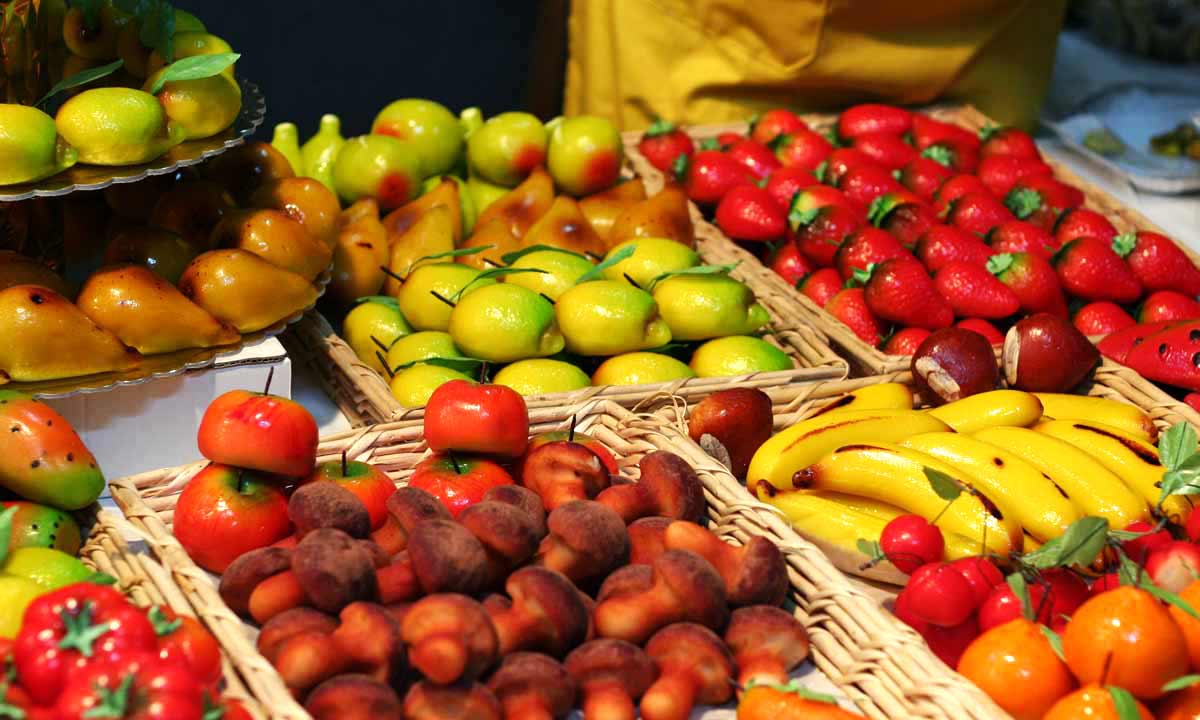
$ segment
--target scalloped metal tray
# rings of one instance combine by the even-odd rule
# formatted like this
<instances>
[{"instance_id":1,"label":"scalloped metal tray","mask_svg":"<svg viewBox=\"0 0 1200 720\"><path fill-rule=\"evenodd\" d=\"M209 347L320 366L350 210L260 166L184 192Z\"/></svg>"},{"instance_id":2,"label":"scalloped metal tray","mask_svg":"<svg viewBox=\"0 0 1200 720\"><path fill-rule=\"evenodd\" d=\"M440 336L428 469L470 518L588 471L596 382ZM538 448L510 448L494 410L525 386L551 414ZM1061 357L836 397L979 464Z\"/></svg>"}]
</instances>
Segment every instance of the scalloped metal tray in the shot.
<instances>
[{"instance_id":1,"label":"scalloped metal tray","mask_svg":"<svg viewBox=\"0 0 1200 720\"><path fill-rule=\"evenodd\" d=\"M19 201L37 197L59 197L78 191L100 190L113 184L134 183L151 176L167 174L184 167L198 164L244 142L264 121L266 109L265 99L259 87L245 78L238 78L242 93L242 108L232 127L217 135L208 138L184 142L153 162L136 166L116 167L77 165L61 173L36 183L0 187L0 202Z\"/></svg>"},{"instance_id":2,"label":"scalloped metal tray","mask_svg":"<svg viewBox=\"0 0 1200 720\"><path fill-rule=\"evenodd\" d=\"M220 347L189 349L158 355L144 356L138 367L127 371L106 373L36 382L12 382L0 386L6 390L13 390L44 399L58 399L84 394L103 392L121 386L139 385L161 378L179 375L188 371L204 369L213 366L220 357L234 353L283 332L287 326L298 321L307 311L312 309L324 293L332 275L330 267L313 282L319 294L312 304L262 330L244 335L239 343Z\"/></svg>"}]
</instances>

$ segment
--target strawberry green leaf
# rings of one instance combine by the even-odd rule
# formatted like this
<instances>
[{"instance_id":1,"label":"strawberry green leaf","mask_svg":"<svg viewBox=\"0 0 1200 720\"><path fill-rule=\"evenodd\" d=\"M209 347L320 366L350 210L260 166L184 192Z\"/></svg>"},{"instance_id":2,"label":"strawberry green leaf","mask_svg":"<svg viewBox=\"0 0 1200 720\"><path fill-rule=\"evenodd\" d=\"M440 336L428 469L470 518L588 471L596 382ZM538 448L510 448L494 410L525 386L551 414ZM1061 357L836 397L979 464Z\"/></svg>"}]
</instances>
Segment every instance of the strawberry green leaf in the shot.
<instances>
[{"instance_id":1,"label":"strawberry green leaf","mask_svg":"<svg viewBox=\"0 0 1200 720\"><path fill-rule=\"evenodd\" d=\"M928 147L919 154L922 157L930 159L945 167L952 167L953 158L950 150L944 146L935 144Z\"/></svg>"},{"instance_id":2,"label":"strawberry green leaf","mask_svg":"<svg viewBox=\"0 0 1200 720\"><path fill-rule=\"evenodd\" d=\"M1200 683L1200 674L1187 674L1165 683L1162 689L1164 693L1167 693L1188 688Z\"/></svg>"},{"instance_id":3,"label":"strawberry green leaf","mask_svg":"<svg viewBox=\"0 0 1200 720\"><path fill-rule=\"evenodd\" d=\"M978 133L979 139L984 143L1000 132L1003 128L994 124L990 123L980 129Z\"/></svg>"},{"instance_id":4,"label":"strawberry green leaf","mask_svg":"<svg viewBox=\"0 0 1200 720\"><path fill-rule=\"evenodd\" d=\"M12 520L17 511L17 507L14 506L0 511L0 567L2 567L6 561L10 550L12 531Z\"/></svg>"},{"instance_id":5,"label":"strawberry green leaf","mask_svg":"<svg viewBox=\"0 0 1200 720\"><path fill-rule=\"evenodd\" d=\"M886 217L897 205L896 199L889 192L873 199L868 208L867 219L870 224L879 227Z\"/></svg>"},{"instance_id":6,"label":"strawberry green leaf","mask_svg":"<svg viewBox=\"0 0 1200 720\"><path fill-rule=\"evenodd\" d=\"M1021 607L1023 617L1030 621L1034 621L1034 609L1032 605L1026 581L1023 575L1018 572L1010 574L1006 579L1006 582L1012 590L1019 602Z\"/></svg>"},{"instance_id":7,"label":"strawberry green leaf","mask_svg":"<svg viewBox=\"0 0 1200 720\"><path fill-rule=\"evenodd\" d=\"M588 259L585 255L566 249L554 246L542 244L537 244L514 251L501 256L501 261L506 265L510 265L526 255L536 252L545 251L559 252L581 258Z\"/></svg>"},{"instance_id":8,"label":"strawberry green leaf","mask_svg":"<svg viewBox=\"0 0 1200 720\"><path fill-rule=\"evenodd\" d=\"M959 482L945 473L941 471L928 467L924 467L923 471L933 490L942 500L953 501L961 495L963 488Z\"/></svg>"},{"instance_id":9,"label":"strawberry green leaf","mask_svg":"<svg viewBox=\"0 0 1200 720\"><path fill-rule=\"evenodd\" d=\"M1004 201L1005 206L1018 218L1024 220L1038 210L1043 205L1043 199L1040 193L1035 190L1024 188L1016 188L1008 193Z\"/></svg>"},{"instance_id":10,"label":"strawberry green leaf","mask_svg":"<svg viewBox=\"0 0 1200 720\"><path fill-rule=\"evenodd\" d=\"M151 94L157 94L170 82L202 79L216 76L234 64L241 56L237 53L217 53L219 54L200 55L184 58L170 64L160 73L150 89Z\"/></svg>"},{"instance_id":11,"label":"strawberry green leaf","mask_svg":"<svg viewBox=\"0 0 1200 720\"><path fill-rule=\"evenodd\" d=\"M819 134L823 135L830 144L835 147L839 147L843 146L842 140L837 132L836 127L831 126Z\"/></svg>"},{"instance_id":12,"label":"strawberry green leaf","mask_svg":"<svg viewBox=\"0 0 1200 720\"><path fill-rule=\"evenodd\" d=\"M387 296L379 296L363 296L353 301L355 305L366 303L380 304L393 309L399 309L398 301L395 297Z\"/></svg>"},{"instance_id":13,"label":"strawberry green leaf","mask_svg":"<svg viewBox=\"0 0 1200 720\"><path fill-rule=\"evenodd\" d=\"M645 132L645 136L652 138L670 133L675 130L675 125L669 121L661 118L656 118Z\"/></svg>"},{"instance_id":14,"label":"strawberry green leaf","mask_svg":"<svg viewBox=\"0 0 1200 720\"><path fill-rule=\"evenodd\" d=\"M994 255L987 260L987 268L990 273L994 275L1000 275L1012 267L1014 261L1014 257L1012 253L1001 253L1003 254Z\"/></svg>"},{"instance_id":15,"label":"strawberry green leaf","mask_svg":"<svg viewBox=\"0 0 1200 720\"><path fill-rule=\"evenodd\" d=\"M1087 516L1073 522L1063 534L1046 542L1040 549L1022 556L1022 563L1040 569L1076 566L1086 567L1092 564L1104 549L1108 528L1108 520L1100 517Z\"/></svg>"},{"instance_id":16,"label":"strawberry green leaf","mask_svg":"<svg viewBox=\"0 0 1200 720\"><path fill-rule=\"evenodd\" d=\"M813 170L813 176L820 182L824 184L829 165L827 161L823 161Z\"/></svg>"},{"instance_id":17,"label":"strawberry green leaf","mask_svg":"<svg viewBox=\"0 0 1200 720\"><path fill-rule=\"evenodd\" d=\"M798 231L800 227L808 225L815 220L819 213L819 209L811 208L806 210L800 210L794 209L789 212L788 217L788 223L793 232ZM797 204L794 199L793 207Z\"/></svg>"},{"instance_id":18,"label":"strawberry green leaf","mask_svg":"<svg viewBox=\"0 0 1200 720\"><path fill-rule=\"evenodd\" d=\"M865 286L870 279L877 265L876 263L870 263L865 269L859 268L853 269L852 276L846 280L845 287L850 287Z\"/></svg>"},{"instance_id":19,"label":"strawberry green leaf","mask_svg":"<svg viewBox=\"0 0 1200 720\"><path fill-rule=\"evenodd\" d=\"M793 140L793 136L789 133L781 133L767 143L767 147L774 152L778 152L779 149L784 147Z\"/></svg>"},{"instance_id":20,"label":"strawberry green leaf","mask_svg":"<svg viewBox=\"0 0 1200 720\"><path fill-rule=\"evenodd\" d=\"M676 157L671 166L671 172L677 181L682 181L687 175L690 164L690 158L686 153L682 153Z\"/></svg>"},{"instance_id":21,"label":"strawberry green leaf","mask_svg":"<svg viewBox=\"0 0 1200 720\"><path fill-rule=\"evenodd\" d=\"M577 279L576 284L581 284L586 282L603 278L603 274L605 270L616 265L632 256L636 252L636 244L626 246L609 254L605 259Z\"/></svg>"},{"instance_id":22,"label":"strawberry green leaf","mask_svg":"<svg viewBox=\"0 0 1200 720\"><path fill-rule=\"evenodd\" d=\"M1050 644L1052 649L1059 658L1065 662L1065 657L1063 649L1062 640L1060 636L1050 628L1044 625L1039 625L1039 629L1046 638Z\"/></svg>"},{"instance_id":23,"label":"strawberry green leaf","mask_svg":"<svg viewBox=\"0 0 1200 720\"><path fill-rule=\"evenodd\" d=\"M710 137L702 140L699 144L700 149L705 150L720 150L720 145L716 138Z\"/></svg>"},{"instance_id":24,"label":"strawberry green leaf","mask_svg":"<svg viewBox=\"0 0 1200 720\"><path fill-rule=\"evenodd\" d=\"M1117 254L1123 258L1127 257L1135 249L1137 242L1137 237L1135 233L1127 233L1115 236L1112 242L1112 248Z\"/></svg>"},{"instance_id":25,"label":"strawberry green leaf","mask_svg":"<svg viewBox=\"0 0 1200 720\"><path fill-rule=\"evenodd\" d=\"M35 105L40 106L44 105L48 100L61 92L71 88L78 87L107 76L120 69L123 65L123 60L119 59L102 66L84 70L64 79L51 88Z\"/></svg>"}]
</instances>

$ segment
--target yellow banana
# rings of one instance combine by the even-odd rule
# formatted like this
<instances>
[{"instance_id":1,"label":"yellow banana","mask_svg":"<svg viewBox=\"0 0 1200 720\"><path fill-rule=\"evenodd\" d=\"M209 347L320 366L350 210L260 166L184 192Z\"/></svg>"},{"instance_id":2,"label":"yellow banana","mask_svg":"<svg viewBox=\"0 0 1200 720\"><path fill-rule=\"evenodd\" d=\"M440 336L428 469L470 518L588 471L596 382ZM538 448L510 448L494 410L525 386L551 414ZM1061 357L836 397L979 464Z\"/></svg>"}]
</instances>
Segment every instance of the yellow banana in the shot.
<instances>
[{"instance_id":1,"label":"yellow banana","mask_svg":"<svg viewBox=\"0 0 1200 720\"><path fill-rule=\"evenodd\" d=\"M889 521L900 515L907 514L902 508L871 498L860 496L829 492L814 492L819 496L839 503L859 512Z\"/></svg>"},{"instance_id":2,"label":"yellow banana","mask_svg":"<svg viewBox=\"0 0 1200 720\"><path fill-rule=\"evenodd\" d=\"M1119 477L1124 484L1153 506L1158 503L1162 478L1164 471L1159 460L1157 449L1152 445L1117 428L1100 424L1073 420L1055 420L1039 423L1034 430L1063 440L1086 452ZM1169 516L1181 522L1186 519L1191 509L1191 502L1184 496L1172 496L1167 499L1163 506Z\"/></svg>"},{"instance_id":3,"label":"yellow banana","mask_svg":"<svg viewBox=\"0 0 1200 720\"><path fill-rule=\"evenodd\" d=\"M1042 544L1035 538L1027 534L1024 537L1024 547L1023 552L1026 554L1034 552L1042 547Z\"/></svg>"},{"instance_id":4,"label":"yellow banana","mask_svg":"<svg viewBox=\"0 0 1200 720\"><path fill-rule=\"evenodd\" d=\"M891 409L908 410L913 409L913 396L910 387L900 383L880 383L861 388L846 394L821 409L814 417L850 411Z\"/></svg>"},{"instance_id":5,"label":"yellow banana","mask_svg":"<svg viewBox=\"0 0 1200 720\"><path fill-rule=\"evenodd\" d=\"M1099 397L1057 393L1035 393L1043 407L1043 413L1048 419L1067 420L1079 420L1091 423L1100 423L1121 429L1147 442L1153 442L1157 434L1157 429L1149 417L1136 406L1126 403Z\"/></svg>"},{"instance_id":6,"label":"yellow banana","mask_svg":"<svg viewBox=\"0 0 1200 720\"><path fill-rule=\"evenodd\" d=\"M943 421L957 432L972 433L983 428L997 426L1030 426L1044 414L1041 404L1033 394L1015 390L995 390L974 395L925 411L929 414Z\"/></svg>"},{"instance_id":7,"label":"yellow banana","mask_svg":"<svg viewBox=\"0 0 1200 720\"><path fill-rule=\"evenodd\" d=\"M847 410L806 419L778 433L761 446L752 458L747 475L748 487L756 487L759 481L766 481L781 490L791 490L793 476L825 455L839 447L861 441L895 441L916 433L950 429L942 421L919 410Z\"/></svg>"},{"instance_id":8,"label":"yellow banana","mask_svg":"<svg viewBox=\"0 0 1200 720\"><path fill-rule=\"evenodd\" d=\"M995 427L973 433L975 438L1010 451L1046 475L1067 493L1073 502L1087 515L1106 518L1113 529L1123 529L1136 520L1149 518L1147 502L1131 489L1116 475L1086 452L1057 437L1025 428Z\"/></svg>"},{"instance_id":9,"label":"yellow banana","mask_svg":"<svg viewBox=\"0 0 1200 720\"><path fill-rule=\"evenodd\" d=\"M922 452L883 442L872 442L845 446L824 457L818 462L796 473L794 484L797 488L864 496L888 503L931 520L938 516L937 525L947 531L957 533L978 544L986 536L986 550L1002 555L1022 548L1022 530L1016 520L999 512L990 501L972 492L964 492L949 505L935 493L923 469L927 467L942 472L966 487L972 486L969 478L952 466Z\"/></svg>"},{"instance_id":10,"label":"yellow banana","mask_svg":"<svg viewBox=\"0 0 1200 720\"><path fill-rule=\"evenodd\" d=\"M1010 517L1022 526L1026 532L1042 542L1058 537L1081 515L1079 508L1071 502L1066 493L1034 467L1012 453L967 435L956 433L927 433L907 438L899 445L929 454L957 468L972 482L973 486L993 502L1006 517Z\"/></svg>"}]
</instances>

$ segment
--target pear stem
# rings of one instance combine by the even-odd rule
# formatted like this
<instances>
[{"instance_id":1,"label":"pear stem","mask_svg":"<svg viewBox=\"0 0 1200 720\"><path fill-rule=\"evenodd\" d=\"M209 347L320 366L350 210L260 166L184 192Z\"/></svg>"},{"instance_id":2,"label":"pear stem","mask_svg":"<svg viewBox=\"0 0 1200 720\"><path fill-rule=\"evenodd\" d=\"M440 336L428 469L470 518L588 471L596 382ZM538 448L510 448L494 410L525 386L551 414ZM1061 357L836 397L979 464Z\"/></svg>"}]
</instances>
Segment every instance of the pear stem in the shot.
<instances>
[{"instance_id":1,"label":"pear stem","mask_svg":"<svg viewBox=\"0 0 1200 720\"><path fill-rule=\"evenodd\" d=\"M395 373L392 369L388 364L385 357L382 352L376 351L375 355L377 357L387 373L389 378L394 378Z\"/></svg>"},{"instance_id":2,"label":"pear stem","mask_svg":"<svg viewBox=\"0 0 1200 720\"><path fill-rule=\"evenodd\" d=\"M274 371L274 367L273 366L269 368L268 375L263 392L263 395L268 395L272 383Z\"/></svg>"},{"instance_id":3,"label":"pear stem","mask_svg":"<svg viewBox=\"0 0 1200 720\"><path fill-rule=\"evenodd\" d=\"M452 308L456 306L456 303L437 292L431 289L430 292L435 298L444 303Z\"/></svg>"}]
</instances>

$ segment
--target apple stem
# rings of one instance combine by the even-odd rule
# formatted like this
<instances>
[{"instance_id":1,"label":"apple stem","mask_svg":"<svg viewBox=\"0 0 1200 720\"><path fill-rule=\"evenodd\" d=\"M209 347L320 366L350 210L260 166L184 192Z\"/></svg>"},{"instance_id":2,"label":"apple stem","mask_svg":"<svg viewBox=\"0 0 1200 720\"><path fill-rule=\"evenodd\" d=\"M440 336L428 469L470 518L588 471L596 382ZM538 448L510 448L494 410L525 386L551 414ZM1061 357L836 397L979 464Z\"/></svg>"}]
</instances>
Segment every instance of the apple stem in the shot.
<instances>
[{"instance_id":1,"label":"apple stem","mask_svg":"<svg viewBox=\"0 0 1200 720\"><path fill-rule=\"evenodd\" d=\"M402 283L406 281L405 277L402 276L389 269L388 267L380 265L380 268L385 275Z\"/></svg>"},{"instance_id":2,"label":"apple stem","mask_svg":"<svg viewBox=\"0 0 1200 720\"><path fill-rule=\"evenodd\" d=\"M479 373L479 383L485 383L488 376L488 363L486 360L481 362Z\"/></svg>"},{"instance_id":3,"label":"apple stem","mask_svg":"<svg viewBox=\"0 0 1200 720\"><path fill-rule=\"evenodd\" d=\"M573 414L571 417L571 422L568 435L568 441L573 442L575 433L577 419L577 415Z\"/></svg>"},{"instance_id":4,"label":"apple stem","mask_svg":"<svg viewBox=\"0 0 1200 720\"><path fill-rule=\"evenodd\" d=\"M539 295L548 301L551 305L555 305L556 304L555 300L554 300L544 293L539 292Z\"/></svg>"},{"instance_id":5,"label":"apple stem","mask_svg":"<svg viewBox=\"0 0 1200 720\"><path fill-rule=\"evenodd\" d=\"M244 471L239 468L237 478L237 490L239 494L243 493L245 489Z\"/></svg>"},{"instance_id":6,"label":"apple stem","mask_svg":"<svg viewBox=\"0 0 1200 720\"><path fill-rule=\"evenodd\" d=\"M268 375L263 392L263 395L268 395L271 385L273 378L274 370L273 366L269 368Z\"/></svg>"},{"instance_id":7,"label":"apple stem","mask_svg":"<svg viewBox=\"0 0 1200 720\"><path fill-rule=\"evenodd\" d=\"M430 289L430 292L434 297L452 308L456 306L456 303L435 291Z\"/></svg>"},{"instance_id":8,"label":"apple stem","mask_svg":"<svg viewBox=\"0 0 1200 720\"><path fill-rule=\"evenodd\" d=\"M348 463L347 458L348 450L344 449L341 454L341 464L342 476L346 477L348 473Z\"/></svg>"},{"instance_id":9,"label":"apple stem","mask_svg":"<svg viewBox=\"0 0 1200 720\"><path fill-rule=\"evenodd\" d=\"M623 273L623 276L630 284L639 289L643 289L641 285L636 282L628 273Z\"/></svg>"},{"instance_id":10,"label":"apple stem","mask_svg":"<svg viewBox=\"0 0 1200 720\"><path fill-rule=\"evenodd\" d=\"M462 474L462 470L459 459L452 453L448 457L451 462L456 474Z\"/></svg>"},{"instance_id":11,"label":"apple stem","mask_svg":"<svg viewBox=\"0 0 1200 720\"><path fill-rule=\"evenodd\" d=\"M387 373L389 378L394 377L395 373L393 369L389 366L383 353L379 351L376 351L376 356Z\"/></svg>"},{"instance_id":12,"label":"apple stem","mask_svg":"<svg viewBox=\"0 0 1200 720\"><path fill-rule=\"evenodd\" d=\"M383 352L388 352L389 348L377 338L371 334L370 338L373 343Z\"/></svg>"}]
</instances>

